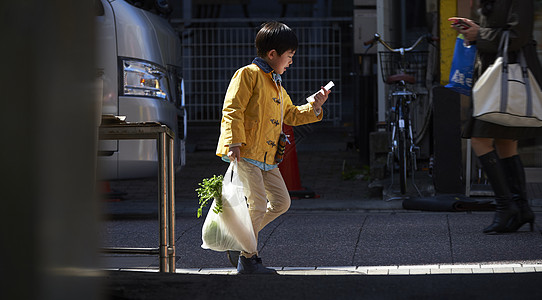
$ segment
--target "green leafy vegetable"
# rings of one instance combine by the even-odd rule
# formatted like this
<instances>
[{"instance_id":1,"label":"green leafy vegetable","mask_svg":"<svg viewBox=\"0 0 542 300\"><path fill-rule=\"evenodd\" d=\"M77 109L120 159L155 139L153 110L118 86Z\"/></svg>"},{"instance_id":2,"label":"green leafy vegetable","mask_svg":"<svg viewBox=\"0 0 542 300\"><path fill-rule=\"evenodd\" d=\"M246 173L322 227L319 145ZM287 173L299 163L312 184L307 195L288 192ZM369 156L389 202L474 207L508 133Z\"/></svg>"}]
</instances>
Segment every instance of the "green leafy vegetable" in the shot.
<instances>
[{"instance_id":1,"label":"green leafy vegetable","mask_svg":"<svg viewBox=\"0 0 542 300\"><path fill-rule=\"evenodd\" d=\"M197 218L201 217L203 208L207 206L210 200L216 199L216 205L213 211L217 214L222 213L222 186L223 176L221 175L217 176L213 174L213 177L203 179L196 191L198 193L199 201L200 206L197 211Z\"/></svg>"},{"instance_id":2,"label":"green leafy vegetable","mask_svg":"<svg viewBox=\"0 0 542 300\"><path fill-rule=\"evenodd\" d=\"M213 245L217 244L217 239L219 239L220 238L222 233L221 232L219 227L216 221L211 221L207 226L203 232L203 240L209 245Z\"/></svg>"}]
</instances>

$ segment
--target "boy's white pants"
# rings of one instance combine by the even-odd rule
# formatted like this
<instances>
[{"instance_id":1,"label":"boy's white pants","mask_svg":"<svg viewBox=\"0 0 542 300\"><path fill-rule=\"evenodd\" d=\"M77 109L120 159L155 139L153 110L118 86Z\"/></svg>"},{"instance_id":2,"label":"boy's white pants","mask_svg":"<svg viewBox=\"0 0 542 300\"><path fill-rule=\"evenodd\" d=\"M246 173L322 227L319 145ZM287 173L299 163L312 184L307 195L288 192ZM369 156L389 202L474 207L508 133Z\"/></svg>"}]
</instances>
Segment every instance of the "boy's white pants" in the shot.
<instances>
[{"instance_id":1,"label":"boy's white pants","mask_svg":"<svg viewBox=\"0 0 542 300\"><path fill-rule=\"evenodd\" d=\"M241 159L238 164L238 170L240 178L244 186L244 190L248 205L254 231L256 236L256 241L258 238L258 232L271 222L289 209L291 201L286 185L281 175L279 168L275 168L269 171L264 171L252 164ZM258 253L247 253L243 252L240 254L246 257L251 257Z\"/></svg>"}]
</instances>

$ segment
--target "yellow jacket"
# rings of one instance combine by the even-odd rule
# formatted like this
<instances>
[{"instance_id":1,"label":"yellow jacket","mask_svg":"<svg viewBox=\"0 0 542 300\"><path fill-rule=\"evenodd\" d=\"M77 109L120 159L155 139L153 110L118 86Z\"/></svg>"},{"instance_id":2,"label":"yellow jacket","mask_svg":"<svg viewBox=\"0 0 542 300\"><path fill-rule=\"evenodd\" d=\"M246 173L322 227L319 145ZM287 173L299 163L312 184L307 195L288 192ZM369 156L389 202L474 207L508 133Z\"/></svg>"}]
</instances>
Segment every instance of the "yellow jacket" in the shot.
<instances>
[{"instance_id":1,"label":"yellow jacket","mask_svg":"<svg viewBox=\"0 0 542 300\"><path fill-rule=\"evenodd\" d=\"M240 151L243 158L247 158L273 165L275 163L274 159L281 130L281 109L280 98L284 104L284 123L291 126L295 126L320 121L323 116L323 111L317 117L311 103L299 106L295 106L282 86L278 85L273 81L272 72L266 73L255 64L251 64L236 71L227 90L222 111L221 132L216 152L217 156L226 156L229 150L228 145L241 143Z\"/></svg>"}]
</instances>

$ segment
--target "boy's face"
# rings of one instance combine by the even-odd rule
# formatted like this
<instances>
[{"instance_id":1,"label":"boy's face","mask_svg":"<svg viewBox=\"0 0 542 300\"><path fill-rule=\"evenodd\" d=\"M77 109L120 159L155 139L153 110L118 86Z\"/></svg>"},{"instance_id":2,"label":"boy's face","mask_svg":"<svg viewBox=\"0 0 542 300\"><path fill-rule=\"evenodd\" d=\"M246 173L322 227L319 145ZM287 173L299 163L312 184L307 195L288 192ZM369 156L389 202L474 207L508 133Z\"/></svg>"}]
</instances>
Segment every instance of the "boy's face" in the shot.
<instances>
[{"instance_id":1,"label":"boy's face","mask_svg":"<svg viewBox=\"0 0 542 300\"><path fill-rule=\"evenodd\" d=\"M268 54L267 59L268 64L270 65L277 74L282 75L290 65L293 62L292 59L295 53L295 51L293 50L289 50L285 51L282 55L278 55L278 54L275 50L271 50Z\"/></svg>"}]
</instances>

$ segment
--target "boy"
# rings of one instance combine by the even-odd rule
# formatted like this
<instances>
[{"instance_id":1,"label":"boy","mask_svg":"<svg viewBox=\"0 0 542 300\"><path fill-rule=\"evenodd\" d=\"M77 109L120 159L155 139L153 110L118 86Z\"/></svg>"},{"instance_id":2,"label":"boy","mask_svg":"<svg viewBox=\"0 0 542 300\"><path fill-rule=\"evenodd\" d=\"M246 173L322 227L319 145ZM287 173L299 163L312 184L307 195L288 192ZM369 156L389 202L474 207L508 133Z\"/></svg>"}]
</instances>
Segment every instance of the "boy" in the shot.
<instances>
[{"instance_id":1,"label":"boy","mask_svg":"<svg viewBox=\"0 0 542 300\"><path fill-rule=\"evenodd\" d=\"M236 71L232 78L225 97L221 125L221 133L216 154L226 160L238 160L238 173L243 184L254 231L257 239L259 230L288 210L291 201L284 181L281 176L275 156L280 135L282 131L282 123L294 126L320 121L323 116L321 107L327 99L330 92L324 89L315 96L315 101L301 106L294 106L289 96L281 85L281 76L290 65L299 43L294 32L287 25L277 22L268 22L263 25L257 34L255 41L258 55L251 64ZM240 252L237 268L239 274L274 274L275 270L264 267L257 253Z\"/></svg>"}]
</instances>

